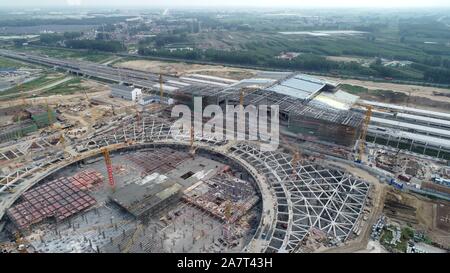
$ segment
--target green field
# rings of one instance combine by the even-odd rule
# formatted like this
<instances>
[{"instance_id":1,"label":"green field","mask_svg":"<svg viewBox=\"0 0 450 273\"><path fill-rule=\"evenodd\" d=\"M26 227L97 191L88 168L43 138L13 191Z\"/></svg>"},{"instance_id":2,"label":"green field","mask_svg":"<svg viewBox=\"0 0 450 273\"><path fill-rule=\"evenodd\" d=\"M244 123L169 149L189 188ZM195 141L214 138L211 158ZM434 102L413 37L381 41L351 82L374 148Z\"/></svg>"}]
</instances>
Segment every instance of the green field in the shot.
<instances>
[{"instance_id":1,"label":"green field","mask_svg":"<svg viewBox=\"0 0 450 273\"><path fill-rule=\"evenodd\" d=\"M448 10L424 11L401 11L397 10L387 13L381 10L332 10L312 9L307 11L294 9L288 13L275 11L231 11L224 15L214 11L181 11L171 18L160 18L152 21L152 25L144 23L126 23L126 28L113 25L102 25L95 35L86 35L81 32L42 33L39 40L30 42L28 47L15 42L16 50L26 50L56 58L84 60L101 63L111 58L116 53L137 49L140 56L161 57L174 60L187 60L199 63L211 62L220 64L246 66L250 68L298 71L370 80L429 85L445 88L450 85L450 38ZM91 20L96 22L119 21L125 19L113 18L82 19L81 23ZM7 22L12 26L16 23L34 25L28 18L15 19ZM295 58L279 58L287 52L299 53ZM117 38L119 33L131 38L124 41ZM137 38L140 34L145 34L144 38ZM153 31L155 27L160 28L157 32ZM195 19L195 23L185 18Z\"/></svg>"},{"instance_id":2,"label":"green field","mask_svg":"<svg viewBox=\"0 0 450 273\"><path fill-rule=\"evenodd\" d=\"M56 94L64 95L73 94L83 90L81 85L82 81L80 78L75 78L68 81L48 89L41 93L41 95L58 95Z\"/></svg>"},{"instance_id":3,"label":"green field","mask_svg":"<svg viewBox=\"0 0 450 273\"><path fill-rule=\"evenodd\" d=\"M65 77L64 75L52 74L45 74L33 80L23 84L19 86L16 86L0 93L0 97L1 96L3 100L6 99L13 99L18 97L21 96L21 92L26 92L37 89L56 81L60 80ZM33 94L28 93L24 95L26 96L24 97L31 97Z\"/></svg>"},{"instance_id":4,"label":"green field","mask_svg":"<svg viewBox=\"0 0 450 273\"><path fill-rule=\"evenodd\" d=\"M32 52L39 54L45 55L51 57L65 59L73 59L89 61L94 62L101 62L109 58L111 58L112 54L100 52L89 51L73 50L62 48L58 48L36 47L23 47L18 50Z\"/></svg>"},{"instance_id":5,"label":"green field","mask_svg":"<svg viewBox=\"0 0 450 273\"><path fill-rule=\"evenodd\" d=\"M15 68L26 67L29 65L20 62L14 61L14 60L2 57L0 57L0 68Z\"/></svg>"},{"instance_id":6,"label":"green field","mask_svg":"<svg viewBox=\"0 0 450 273\"><path fill-rule=\"evenodd\" d=\"M297 13L293 11L289 17L278 14L250 13L231 13L219 19L202 14L202 27L215 29L204 32L193 33L189 28L172 33L162 33L139 43L140 55L232 64L313 72L329 73L344 77L360 77L368 80L372 77L382 80L387 78L403 81L423 82L446 85L450 83L450 47L448 43L450 33L442 13L422 15L417 13L401 12L386 13L374 11L373 15L365 11L321 11L310 10L308 15L319 15L326 23L303 17L301 12ZM325 59L329 56L352 57L369 59L377 62L362 64L356 61L352 62ZM283 52L292 52L301 53L298 57L288 60L276 58ZM396 66L388 65L393 60L402 64ZM193 50L182 50L186 46L193 47ZM168 50L178 48L180 50ZM285 34L290 32L295 34Z\"/></svg>"}]
</instances>

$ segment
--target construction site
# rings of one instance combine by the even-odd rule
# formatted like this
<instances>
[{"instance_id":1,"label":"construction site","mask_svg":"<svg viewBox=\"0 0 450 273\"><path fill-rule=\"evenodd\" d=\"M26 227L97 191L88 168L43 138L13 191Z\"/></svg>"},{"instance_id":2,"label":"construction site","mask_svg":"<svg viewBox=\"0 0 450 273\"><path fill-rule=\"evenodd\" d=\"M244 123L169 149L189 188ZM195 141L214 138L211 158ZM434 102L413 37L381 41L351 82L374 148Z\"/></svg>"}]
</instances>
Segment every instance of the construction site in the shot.
<instances>
[{"instance_id":1,"label":"construction site","mask_svg":"<svg viewBox=\"0 0 450 273\"><path fill-rule=\"evenodd\" d=\"M80 94L19 99L0 109L0 118L4 119L0 142L0 249L5 252L234 252L348 252L366 251L370 242L381 243L389 232L397 232L396 226L413 225L417 231L425 232L440 249L447 251L450 246L448 221L450 140L447 126L450 121L450 114L364 100L340 89L340 82L333 82L301 73L257 71L249 78L234 79L198 73L175 75L157 74L82 61L65 60L1 50L0 55L45 67L51 67L86 82ZM181 104L193 108L195 97L202 97L202 109L211 104L220 106L279 105L280 143L276 150L267 151L260 148L264 141L222 139L216 135L190 130L176 131L176 118L171 116L172 107ZM416 201L401 205L406 199L403 195L418 198L426 205ZM432 217L424 224L421 219L431 211ZM409 216L398 217L405 211L415 211ZM381 215L388 218L379 229ZM406 248L406 243L401 241L401 249Z\"/></svg>"}]
</instances>

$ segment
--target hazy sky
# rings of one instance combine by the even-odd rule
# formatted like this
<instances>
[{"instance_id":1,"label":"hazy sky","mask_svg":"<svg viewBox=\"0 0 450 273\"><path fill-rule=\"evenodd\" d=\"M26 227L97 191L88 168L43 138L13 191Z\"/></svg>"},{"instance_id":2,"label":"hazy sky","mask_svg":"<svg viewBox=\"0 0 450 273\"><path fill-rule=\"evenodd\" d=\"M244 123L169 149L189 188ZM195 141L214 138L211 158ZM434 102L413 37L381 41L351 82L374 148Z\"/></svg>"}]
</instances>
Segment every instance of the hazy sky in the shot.
<instances>
[{"instance_id":1,"label":"hazy sky","mask_svg":"<svg viewBox=\"0 0 450 273\"><path fill-rule=\"evenodd\" d=\"M414 7L450 7L450 0L311 0L235 0L38 0L0 0L0 6L31 6L35 7L40 6L126 6L164 6L168 7L183 6L205 6L209 7L218 6L255 6L268 7L272 6L279 7L283 6L300 7L403 7L407 8Z\"/></svg>"}]
</instances>

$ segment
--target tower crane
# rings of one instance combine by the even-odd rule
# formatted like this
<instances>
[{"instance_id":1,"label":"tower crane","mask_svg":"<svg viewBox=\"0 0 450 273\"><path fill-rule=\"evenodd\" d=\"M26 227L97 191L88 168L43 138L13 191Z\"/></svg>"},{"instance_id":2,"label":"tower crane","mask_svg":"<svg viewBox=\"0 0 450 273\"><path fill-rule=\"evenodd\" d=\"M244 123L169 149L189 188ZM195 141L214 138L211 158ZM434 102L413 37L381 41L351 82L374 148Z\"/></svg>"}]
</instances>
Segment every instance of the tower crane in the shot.
<instances>
[{"instance_id":1,"label":"tower crane","mask_svg":"<svg viewBox=\"0 0 450 273\"><path fill-rule=\"evenodd\" d=\"M368 128L372 114L372 109L374 108L370 105L364 105L366 108L366 114L364 119L361 133L359 141L359 149L358 158L354 161L361 164L365 149L365 144Z\"/></svg>"},{"instance_id":2,"label":"tower crane","mask_svg":"<svg viewBox=\"0 0 450 273\"><path fill-rule=\"evenodd\" d=\"M240 106L243 107L244 107L244 98L245 92L243 88L240 90Z\"/></svg>"},{"instance_id":3,"label":"tower crane","mask_svg":"<svg viewBox=\"0 0 450 273\"><path fill-rule=\"evenodd\" d=\"M54 119L54 115L51 108L50 107L47 98L45 101L47 110L48 126L49 124L50 128L55 129L55 127L53 123Z\"/></svg>"},{"instance_id":4,"label":"tower crane","mask_svg":"<svg viewBox=\"0 0 450 273\"><path fill-rule=\"evenodd\" d=\"M115 191L115 183L113 175L112 163L109 152L108 148L105 147L101 150L104 157L107 170L108 174L109 184L113 192Z\"/></svg>"},{"instance_id":5,"label":"tower crane","mask_svg":"<svg viewBox=\"0 0 450 273\"><path fill-rule=\"evenodd\" d=\"M294 145L289 141L286 138L283 134L280 134L281 138L282 138L284 143L288 146L293 153L292 156L291 164L292 168L292 172L291 177L292 179L296 179L298 174L297 175L297 171L296 171L299 164L299 163L302 164L303 162L300 150L299 150L298 146Z\"/></svg>"}]
</instances>

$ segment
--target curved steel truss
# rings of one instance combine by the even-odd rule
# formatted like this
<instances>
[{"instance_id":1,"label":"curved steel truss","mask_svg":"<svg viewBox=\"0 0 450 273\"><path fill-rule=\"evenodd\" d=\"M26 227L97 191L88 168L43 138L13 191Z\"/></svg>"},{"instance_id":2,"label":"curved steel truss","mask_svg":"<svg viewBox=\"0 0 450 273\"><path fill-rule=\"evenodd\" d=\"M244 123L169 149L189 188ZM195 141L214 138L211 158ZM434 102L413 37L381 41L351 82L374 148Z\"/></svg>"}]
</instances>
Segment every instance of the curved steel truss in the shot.
<instances>
[{"instance_id":1,"label":"curved steel truss","mask_svg":"<svg viewBox=\"0 0 450 273\"><path fill-rule=\"evenodd\" d=\"M337 170L326 169L318 165L308 165L298 166L294 172L291 162L291 156L280 152L264 152L246 143L239 143L231 148L233 155L240 157L249 162L267 177L275 193L277 201L277 217L270 234L270 242L266 251L271 252L286 251L291 252L299 249L300 243L313 228L319 229L328 235L341 241L346 240L350 235L363 209L369 189L369 183L354 178L347 174Z\"/></svg>"},{"instance_id":2,"label":"curved steel truss","mask_svg":"<svg viewBox=\"0 0 450 273\"><path fill-rule=\"evenodd\" d=\"M229 142L217 139L213 136L195 134L196 145L202 144L225 152L231 156L249 164L261 175L266 178L264 184L269 184L270 190L264 198L271 201L272 208L266 208L274 212L275 217L271 218L269 225L265 225L261 232L255 240L264 241L262 249L268 252L290 252L299 251L303 239L314 229L320 230L328 236L343 241L349 237L363 209L369 189L369 184L338 170L327 169L317 165L298 165L294 171L291 164L292 156L278 151L270 152L260 150L256 143L244 142ZM144 114L139 121L136 117L128 116L124 117L107 127L84 140L70 145L76 149L81 148L90 151L113 144L165 142L189 144L190 132L185 132L181 134L173 134L173 124L160 118ZM39 179L39 174L44 174L47 167L42 170L42 167L56 161L48 156L38 166L35 161L32 165L0 178L4 182L0 184L3 193L0 197L0 218L8 206L24 191ZM6 189L15 187L18 191L4 195ZM62 155L58 155L58 161L62 160ZM36 167L43 171L36 172Z\"/></svg>"}]
</instances>

